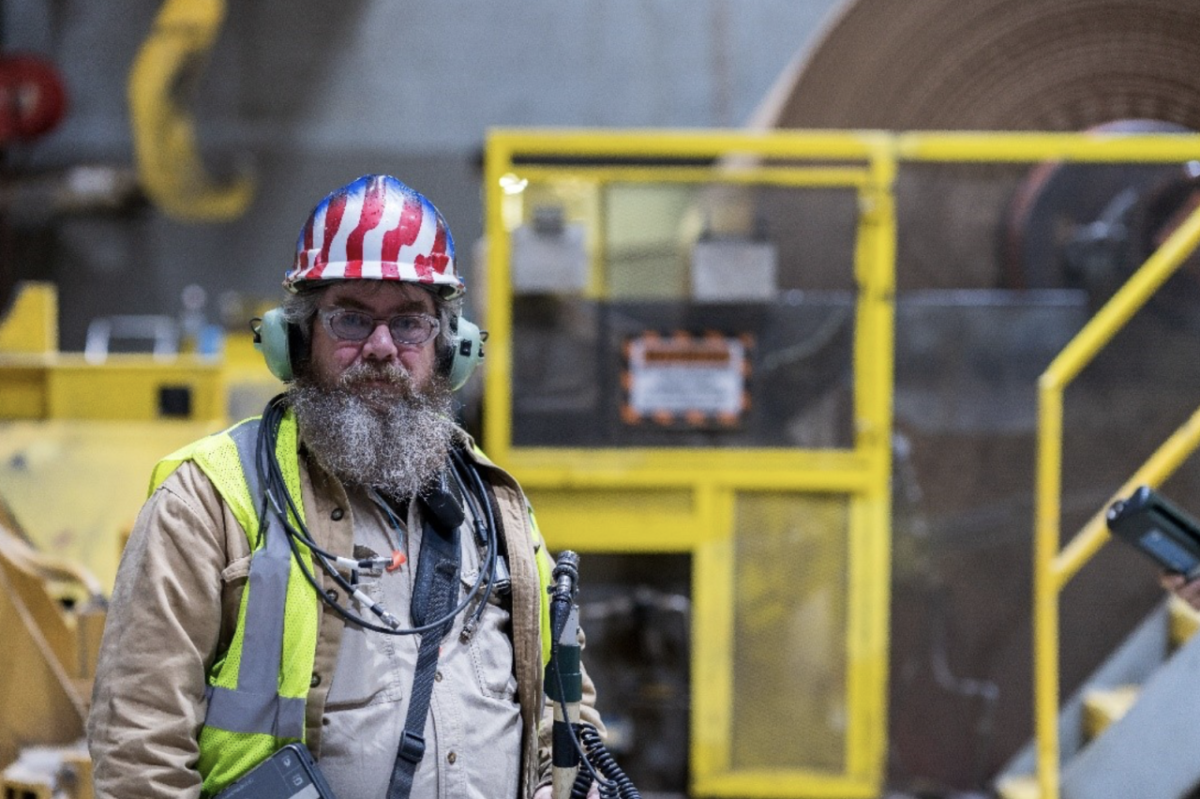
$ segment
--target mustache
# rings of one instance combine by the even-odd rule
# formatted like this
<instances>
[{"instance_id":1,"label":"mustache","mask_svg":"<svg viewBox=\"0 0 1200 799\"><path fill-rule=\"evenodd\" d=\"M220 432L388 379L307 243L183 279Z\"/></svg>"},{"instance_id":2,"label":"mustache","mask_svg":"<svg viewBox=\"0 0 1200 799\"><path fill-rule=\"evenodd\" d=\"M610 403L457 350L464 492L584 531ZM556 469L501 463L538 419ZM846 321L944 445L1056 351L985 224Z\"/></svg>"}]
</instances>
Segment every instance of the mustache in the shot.
<instances>
[{"instance_id":1,"label":"mustache","mask_svg":"<svg viewBox=\"0 0 1200 799\"><path fill-rule=\"evenodd\" d=\"M339 376L338 383L340 387L353 387L360 384L381 382L398 387L411 387L411 377L407 371L397 364L391 363L379 363L361 362L350 367Z\"/></svg>"}]
</instances>

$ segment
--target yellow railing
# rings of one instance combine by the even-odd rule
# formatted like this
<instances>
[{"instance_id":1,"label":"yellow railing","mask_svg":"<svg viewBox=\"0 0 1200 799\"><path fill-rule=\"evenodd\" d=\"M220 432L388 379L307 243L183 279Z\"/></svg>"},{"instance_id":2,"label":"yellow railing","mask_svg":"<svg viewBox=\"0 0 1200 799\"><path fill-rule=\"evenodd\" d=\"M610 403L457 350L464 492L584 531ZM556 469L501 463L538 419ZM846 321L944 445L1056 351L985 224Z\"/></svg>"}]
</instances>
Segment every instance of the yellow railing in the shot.
<instances>
[{"instance_id":1,"label":"yellow railing","mask_svg":"<svg viewBox=\"0 0 1200 799\"><path fill-rule=\"evenodd\" d=\"M1067 545L1059 552L1063 399L1064 389L1200 244L1200 208L1192 213L1072 341L1052 363L1039 380L1039 417L1034 574L1035 686L1038 779L1042 799L1058 799L1060 763L1057 719L1059 700L1059 596L1071 579L1109 539L1102 507ZM1200 444L1200 412L1199 408L1112 497L1126 497L1138 484L1156 485L1168 477Z\"/></svg>"},{"instance_id":2,"label":"yellow railing","mask_svg":"<svg viewBox=\"0 0 1200 799\"><path fill-rule=\"evenodd\" d=\"M1102 508L1060 552L1060 517L1063 390L1200 244L1200 209L1190 215L1061 353L1040 378L1034 559L1034 661L1035 731L1037 742L1037 775L1041 799L1059 799L1060 764L1057 718L1059 710L1059 597L1066 584L1108 540ZM897 146L899 160L983 162L1027 162L1050 160L1101 163L1144 162L1182 162L1200 158L1200 137L1193 135L1166 135L1060 134L917 133L900 135ZM1112 497L1127 495L1136 485L1161 483L1200 445L1200 412L1199 408Z\"/></svg>"}]
</instances>

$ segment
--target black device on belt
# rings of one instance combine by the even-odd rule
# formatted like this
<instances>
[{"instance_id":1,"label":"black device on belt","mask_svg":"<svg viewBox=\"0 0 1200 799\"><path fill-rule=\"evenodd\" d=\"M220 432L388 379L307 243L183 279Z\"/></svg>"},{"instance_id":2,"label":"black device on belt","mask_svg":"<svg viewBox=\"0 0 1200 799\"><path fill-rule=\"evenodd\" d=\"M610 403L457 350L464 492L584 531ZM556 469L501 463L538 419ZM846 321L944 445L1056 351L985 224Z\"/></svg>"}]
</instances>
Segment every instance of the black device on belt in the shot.
<instances>
[{"instance_id":1,"label":"black device on belt","mask_svg":"<svg viewBox=\"0 0 1200 799\"><path fill-rule=\"evenodd\" d=\"M333 793L306 747L294 742L283 747L216 796L213 799L336 799Z\"/></svg>"}]
</instances>

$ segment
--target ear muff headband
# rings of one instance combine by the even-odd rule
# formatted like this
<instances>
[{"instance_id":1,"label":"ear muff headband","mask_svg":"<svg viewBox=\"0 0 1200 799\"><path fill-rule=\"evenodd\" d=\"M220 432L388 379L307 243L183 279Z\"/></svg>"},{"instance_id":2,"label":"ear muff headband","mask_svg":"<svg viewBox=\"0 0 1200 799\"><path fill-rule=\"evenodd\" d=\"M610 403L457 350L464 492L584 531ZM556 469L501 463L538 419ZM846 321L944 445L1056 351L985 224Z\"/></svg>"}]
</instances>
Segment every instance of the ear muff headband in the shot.
<instances>
[{"instance_id":1,"label":"ear muff headband","mask_svg":"<svg viewBox=\"0 0 1200 799\"><path fill-rule=\"evenodd\" d=\"M292 332L281 308L274 308L263 314L255 345L262 353L269 371L282 382L290 382L295 376L291 348ZM483 345L486 335L478 326L463 317L459 317L450 353L447 374L451 390L458 390L464 385L484 356Z\"/></svg>"}]
</instances>

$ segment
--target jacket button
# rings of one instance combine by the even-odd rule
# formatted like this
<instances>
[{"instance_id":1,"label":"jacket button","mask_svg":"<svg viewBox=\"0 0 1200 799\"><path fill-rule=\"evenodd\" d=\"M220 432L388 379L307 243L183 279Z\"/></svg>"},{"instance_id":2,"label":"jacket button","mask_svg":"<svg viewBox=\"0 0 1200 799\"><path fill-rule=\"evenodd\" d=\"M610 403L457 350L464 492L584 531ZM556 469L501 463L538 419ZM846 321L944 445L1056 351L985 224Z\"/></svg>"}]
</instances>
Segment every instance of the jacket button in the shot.
<instances>
[{"instance_id":1,"label":"jacket button","mask_svg":"<svg viewBox=\"0 0 1200 799\"><path fill-rule=\"evenodd\" d=\"M345 513L343 509L339 507L333 509L331 513L331 519L335 521L339 521L344 518Z\"/></svg>"},{"instance_id":2,"label":"jacket button","mask_svg":"<svg viewBox=\"0 0 1200 799\"><path fill-rule=\"evenodd\" d=\"M339 595L336 589L331 588L326 591L325 595L329 602L337 602Z\"/></svg>"},{"instance_id":3,"label":"jacket button","mask_svg":"<svg viewBox=\"0 0 1200 799\"><path fill-rule=\"evenodd\" d=\"M448 754L447 759L450 764L454 764L457 759L456 753L452 751Z\"/></svg>"},{"instance_id":4,"label":"jacket button","mask_svg":"<svg viewBox=\"0 0 1200 799\"><path fill-rule=\"evenodd\" d=\"M310 687L315 688L321 684L321 676L317 673L313 673L310 682Z\"/></svg>"},{"instance_id":5,"label":"jacket button","mask_svg":"<svg viewBox=\"0 0 1200 799\"><path fill-rule=\"evenodd\" d=\"M435 679L437 682L441 682L443 678L442 672L438 671L435 674Z\"/></svg>"}]
</instances>

